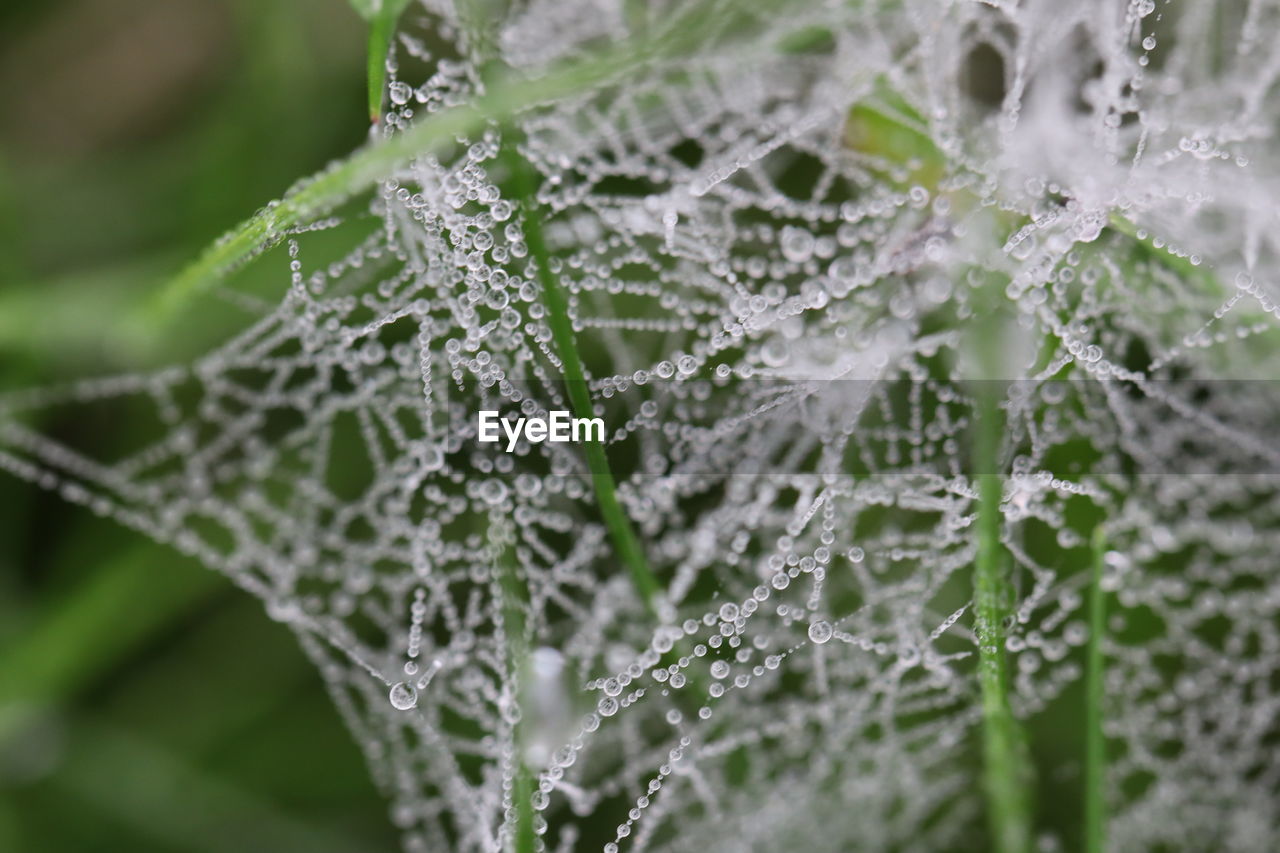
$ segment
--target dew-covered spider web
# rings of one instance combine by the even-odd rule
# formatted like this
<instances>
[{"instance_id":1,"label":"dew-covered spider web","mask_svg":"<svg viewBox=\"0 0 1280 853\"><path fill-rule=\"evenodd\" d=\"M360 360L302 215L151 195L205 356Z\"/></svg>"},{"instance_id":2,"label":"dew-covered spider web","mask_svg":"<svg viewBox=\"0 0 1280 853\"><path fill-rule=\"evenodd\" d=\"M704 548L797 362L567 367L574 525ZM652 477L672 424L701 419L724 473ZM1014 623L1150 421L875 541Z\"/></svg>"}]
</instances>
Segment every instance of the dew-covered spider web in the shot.
<instances>
[{"instance_id":1,"label":"dew-covered spider web","mask_svg":"<svg viewBox=\"0 0 1280 853\"><path fill-rule=\"evenodd\" d=\"M998 476L1009 703L1029 732L1039 798L1078 798L1084 733L1079 732L1094 529L1104 531L1106 792L1111 850L1280 849L1280 513L1275 281L1280 4L1273 2L842 2L703 3L712 21L685 47L418 155L371 194L282 237L279 303L264 307L224 287L248 317L243 332L192 364L0 396L0 467L200 559L255 596L298 636L362 749L409 851L519 850L526 831L547 851L987 850L974 592L980 476ZM495 63L529 78L635 38L658 38L693 5L612 0L533 0L495 17L486 33L442 0L412 6L394 48L382 137L479 96ZM514 453L476 440L479 410L531 416L572 408L543 275L562 286L622 508L661 592L647 601L609 528L581 445L521 441ZM53 441L28 425L39 411L147 411L155 428L107 459ZM1037 822L1039 851L1080 849L1076 810ZM974 452L981 398L1000 405L1000 446L989 471ZM351 235L343 257L311 262L307 246L319 229ZM513 190L517 159L537 176L535 199Z\"/></svg>"}]
</instances>

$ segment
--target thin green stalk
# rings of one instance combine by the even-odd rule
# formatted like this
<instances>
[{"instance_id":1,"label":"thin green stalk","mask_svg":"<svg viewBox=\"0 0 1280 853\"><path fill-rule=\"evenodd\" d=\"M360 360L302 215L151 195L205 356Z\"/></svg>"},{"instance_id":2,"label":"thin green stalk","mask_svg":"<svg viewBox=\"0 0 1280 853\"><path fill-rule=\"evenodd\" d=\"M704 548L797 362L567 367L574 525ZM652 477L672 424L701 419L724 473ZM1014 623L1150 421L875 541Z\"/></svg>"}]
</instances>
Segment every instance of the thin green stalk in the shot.
<instances>
[{"instance_id":1,"label":"thin green stalk","mask_svg":"<svg viewBox=\"0 0 1280 853\"><path fill-rule=\"evenodd\" d=\"M350 4L360 16L366 20L369 26L368 41L367 75L368 100L370 120L376 124L381 119L383 96L387 71L386 64L397 21L409 3L409 0L349 0Z\"/></svg>"},{"instance_id":2,"label":"thin green stalk","mask_svg":"<svg viewBox=\"0 0 1280 853\"><path fill-rule=\"evenodd\" d=\"M551 255L542 233L541 214L536 201L536 180L529 165L514 147L514 141L508 140L504 155L512 174L511 178L516 195L525 206L524 237L536 265L539 282L542 287L556 353L562 364L563 376L575 417L590 418L594 415L583 364L570 315L567 295L558 277L550 270ZM599 509L619 557L629 570L634 585L651 615L656 617L656 600L661 588L630 522L617 497L616 483L602 442L588 441L585 445L585 452Z\"/></svg>"},{"instance_id":3,"label":"thin green stalk","mask_svg":"<svg viewBox=\"0 0 1280 853\"><path fill-rule=\"evenodd\" d=\"M1107 757L1103 730L1104 670L1103 641L1105 634L1105 601L1102 583L1106 536L1100 524L1095 530L1092 540L1092 580L1089 596L1089 613L1090 629L1087 654L1086 693L1086 750L1084 803L1085 807L1085 853L1104 853L1106 846L1106 807L1105 792Z\"/></svg>"},{"instance_id":4,"label":"thin green stalk","mask_svg":"<svg viewBox=\"0 0 1280 853\"><path fill-rule=\"evenodd\" d=\"M519 702L521 694L520 688L528 659L525 614L528 604L527 589L518 572L518 565L509 527L505 519L493 518L490 523L490 541L497 567L502 599L502 630L505 638L509 683L516 686L510 701ZM536 838L533 825L533 774L523 759L521 723L517 722L512 735L514 777L511 794L515 817L512 847L515 853L534 853Z\"/></svg>"},{"instance_id":5,"label":"thin green stalk","mask_svg":"<svg viewBox=\"0 0 1280 853\"><path fill-rule=\"evenodd\" d=\"M542 231L542 212L537 201L538 175L516 148L522 138L517 128L507 124L502 159L510 172L508 192L525 208L524 236L543 291L556 354L561 362L563 377L574 414L581 419L594 417L585 371L569 311L568 297L558 277L551 270L552 257ZM630 523L617 497L616 483L602 442L586 441L585 453L598 505L617 554L629 570L634 585L651 616L656 616L655 600L661 589ZM492 46L493 40L482 3L473 0L461 6L473 57L482 66L487 87L499 74L511 72L497 58Z\"/></svg>"},{"instance_id":6,"label":"thin green stalk","mask_svg":"<svg viewBox=\"0 0 1280 853\"><path fill-rule=\"evenodd\" d=\"M369 19L369 29L367 67L368 102L371 121L376 123L381 119L383 100L387 71L387 60L390 53L391 44L398 19L408 5L409 0L383 0L382 4L375 15Z\"/></svg>"},{"instance_id":7,"label":"thin green stalk","mask_svg":"<svg viewBox=\"0 0 1280 853\"><path fill-rule=\"evenodd\" d=\"M554 99L590 84L589 69L577 65L552 78L514 81L475 102L431 114L408 130L379 140L325 171L295 184L280 201L270 204L218 240L158 292L147 319L163 322L185 302L240 264L279 243L295 227L334 209L352 196L373 186L412 158L435 145L474 131L492 114L507 113L541 98Z\"/></svg>"},{"instance_id":8,"label":"thin green stalk","mask_svg":"<svg viewBox=\"0 0 1280 853\"><path fill-rule=\"evenodd\" d=\"M1003 627L1006 609L1001 602L1007 595L998 543L998 502L1003 485L998 474L979 474L980 501L979 516L979 546L976 589L977 629L980 657L979 666L984 732L984 786L988 802L988 818L997 853L1025 853L1030 849L1031 835L1030 807L1024 738L1019 725L1012 715L1008 700L1008 678L1004 647L1006 633Z\"/></svg>"},{"instance_id":9,"label":"thin green stalk","mask_svg":"<svg viewBox=\"0 0 1280 853\"><path fill-rule=\"evenodd\" d=\"M535 853L536 834L534 829L532 799L534 791L534 782L532 773L523 760L517 757L516 770L512 794L516 812L516 823L513 846L516 853Z\"/></svg>"},{"instance_id":10,"label":"thin green stalk","mask_svg":"<svg viewBox=\"0 0 1280 853\"><path fill-rule=\"evenodd\" d=\"M996 853L1029 853L1032 833L1030 787L1031 776L1024 734L1009 706L1009 681L1005 645L1007 630L1005 624L1014 595L1000 538L1003 478L998 472L998 455L1003 427L998 382L1000 330L994 320L979 321L978 342L984 375L978 385L974 442L974 460L978 490L977 539L975 570L975 629L979 651L978 674L981 692L983 719L984 783L990 828Z\"/></svg>"},{"instance_id":11,"label":"thin green stalk","mask_svg":"<svg viewBox=\"0 0 1280 853\"><path fill-rule=\"evenodd\" d=\"M535 79L510 73L486 86L486 92L468 103L426 115L408 129L377 140L319 174L298 182L279 201L272 203L222 237L160 290L146 320L160 323L189 298L210 286L226 273L283 240L291 229L326 213L357 194L368 189L432 147L472 133L488 122L508 118L523 110L580 93L652 61L685 52L715 28L724 26L727 14L743 0L709 0L671 18L666 26L593 55L573 60Z\"/></svg>"}]
</instances>

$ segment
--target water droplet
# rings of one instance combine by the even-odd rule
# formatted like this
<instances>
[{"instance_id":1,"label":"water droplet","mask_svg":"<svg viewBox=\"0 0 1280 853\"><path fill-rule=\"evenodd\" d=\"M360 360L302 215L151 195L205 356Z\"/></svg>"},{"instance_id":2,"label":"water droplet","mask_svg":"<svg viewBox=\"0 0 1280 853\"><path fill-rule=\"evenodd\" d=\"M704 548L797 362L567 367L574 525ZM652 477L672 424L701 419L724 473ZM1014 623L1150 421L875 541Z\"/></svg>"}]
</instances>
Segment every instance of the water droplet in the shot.
<instances>
[{"instance_id":1,"label":"water droplet","mask_svg":"<svg viewBox=\"0 0 1280 853\"><path fill-rule=\"evenodd\" d=\"M388 91L391 102L396 105L403 105L407 103L412 95L412 88L407 84L401 81L397 81L390 84Z\"/></svg>"},{"instance_id":2,"label":"water droplet","mask_svg":"<svg viewBox=\"0 0 1280 853\"><path fill-rule=\"evenodd\" d=\"M416 689L411 685L405 682L398 682L390 688L389 699L392 706L397 710L406 711L416 707L418 694Z\"/></svg>"},{"instance_id":3,"label":"water droplet","mask_svg":"<svg viewBox=\"0 0 1280 853\"><path fill-rule=\"evenodd\" d=\"M1106 224L1106 218L1105 214L1095 212L1086 214L1077 219L1072 228L1075 239L1080 242L1092 242L1098 238Z\"/></svg>"},{"instance_id":4,"label":"water droplet","mask_svg":"<svg viewBox=\"0 0 1280 853\"><path fill-rule=\"evenodd\" d=\"M825 620L820 620L810 624L808 631L808 636L811 642L818 644L824 644L832 638L834 632L831 623Z\"/></svg>"},{"instance_id":5,"label":"water droplet","mask_svg":"<svg viewBox=\"0 0 1280 853\"><path fill-rule=\"evenodd\" d=\"M809 231L799 228L789 226L783 229L781 237L781 248L783 256L789 261L796 263L803 263L811 258L815 247L815 238Z\"/></svg>"},{"instance_id":6,"label":"water droplet","mask_svg":"<svg viewBox=\"0 0 1280 853\"><path fill-rule=\"evenodd\" d=\"M440 447L433 445L427 447L423 455L422 462L423 471L432 472L439 471L444 467L445 459L444 454Z\"/></svg>"},{"instance_id":7,"label":"water droplet","mask_svg":"<svg viewBox=\"0 0 1280 853\"><path fill-rule=\"evenodd\" d=\"M494 479L490 479L483 484L480 489L481 496L485 501L491 505L496 505L502 503L506 498L508 494L508 487L502 481Z\"/></svg>"}]
</instances>

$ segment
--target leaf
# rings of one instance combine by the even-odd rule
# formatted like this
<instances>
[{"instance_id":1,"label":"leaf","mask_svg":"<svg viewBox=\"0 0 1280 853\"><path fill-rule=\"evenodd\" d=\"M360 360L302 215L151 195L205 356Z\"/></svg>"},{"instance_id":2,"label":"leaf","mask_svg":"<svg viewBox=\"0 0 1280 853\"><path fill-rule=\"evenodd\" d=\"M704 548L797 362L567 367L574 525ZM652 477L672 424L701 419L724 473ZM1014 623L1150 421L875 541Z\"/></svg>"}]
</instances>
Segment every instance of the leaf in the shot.
<instances>
[{"instance_id":1,"label":"leaf","mask_svg":"<svg viewBox=\"0 0 1280 853\"><path fill-rule=\"evenodd\" d=\"M671 20L664 30L612 46L609 50L572 60L537 78L513 76L496 82L474 101L428 115L409 129L362 148L344 160L315 175L298 182L281 200L270 204L223 236L158 292L148 319L161 322L193 294L203 290L229 271L282 241L292 227L330 210L379 181L427 148L471 131L488 120L505 118L537 104L551 102L592 87L636 67L686 50L723 18L710 13L720 11L716 4L698 5Z\"/></svg>"},{"instance_id":2,"label":"leaf","mask_svg":"<svg viewBox=\"0 0 1280 853\"><path fill-rule=\"evenodd\" d=\"M165 552L141 547L121 556L81 583L78 589L17 642L10 643L0 655L0 743L15 735L42 709L60 702L178 620L200 602L226 586L222 576L183 565L179 571ZM148 608L136 607L145 598Z\"/></svg>"},{"instance_id":3,"label":"leaf","mask_svg":"<svg viewBox=\"0 0 1280 853\"><path fill-rule=\"evenodd\" d=\"M368 76L368 99L371 122L378 122L381 117L382 100L386 79L386 61L397 21L409 4L409 0L350 0L351 5L359 15L369 23L367 72Z\"/></svg>"}]
</instances>

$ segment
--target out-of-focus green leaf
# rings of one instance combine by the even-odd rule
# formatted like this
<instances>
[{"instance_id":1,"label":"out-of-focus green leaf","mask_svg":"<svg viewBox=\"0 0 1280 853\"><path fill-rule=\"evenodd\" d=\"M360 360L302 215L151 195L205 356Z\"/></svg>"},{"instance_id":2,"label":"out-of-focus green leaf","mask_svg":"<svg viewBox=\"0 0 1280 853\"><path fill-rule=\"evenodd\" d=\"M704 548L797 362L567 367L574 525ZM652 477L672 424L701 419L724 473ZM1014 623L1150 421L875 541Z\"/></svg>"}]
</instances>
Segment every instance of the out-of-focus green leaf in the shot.
<instances>
[{"instance_id":1,"label":"out-of-focus green leaf","mask_svg":"<svg viewBox=\"0 0 1280 853\"><path fill-rule=\"evenodd\" d=\"M249 851L313 851L317 853L336 853L361 849L357 841L342 836L334 826L320 826L283 814L272 804L210 774L142 738L106 724L82 720L77 724L82 736L72 743L72 758L60 778L60 786L78 798L126 822L150 840L184 850L223 853Z\"/></svg>"},{"instance_id":2,"label":"out-of-focus green leaf","mask_svg":"<svg viewBox=\"0 0 1280 853\"><path fill-rule=\"evenodd\" d=\"M896 174L887 175L892 184L900 186L917 183L929 188L935 187L946 171L946 159L931 137L928 124L904 99L880 80L871 96L858 102L850 111L845 133L847 147L868 157L876 164Z\"/></svg>"},{"instance_id":3,"label":"out-of-focus green leaf","mask_svg":"<svg viewBox=\"0 0 1280 853\"><path fill-rule=\"evenodd\" d=\"M224 578L210 571L197 571L156 546L137 549L106 565L47 613L43 621L0 652L0 741L13 735L42 710L61 701L151 638L157 631L173 623L197 603L227 585Z\"/></svg>"}]
</instances>

